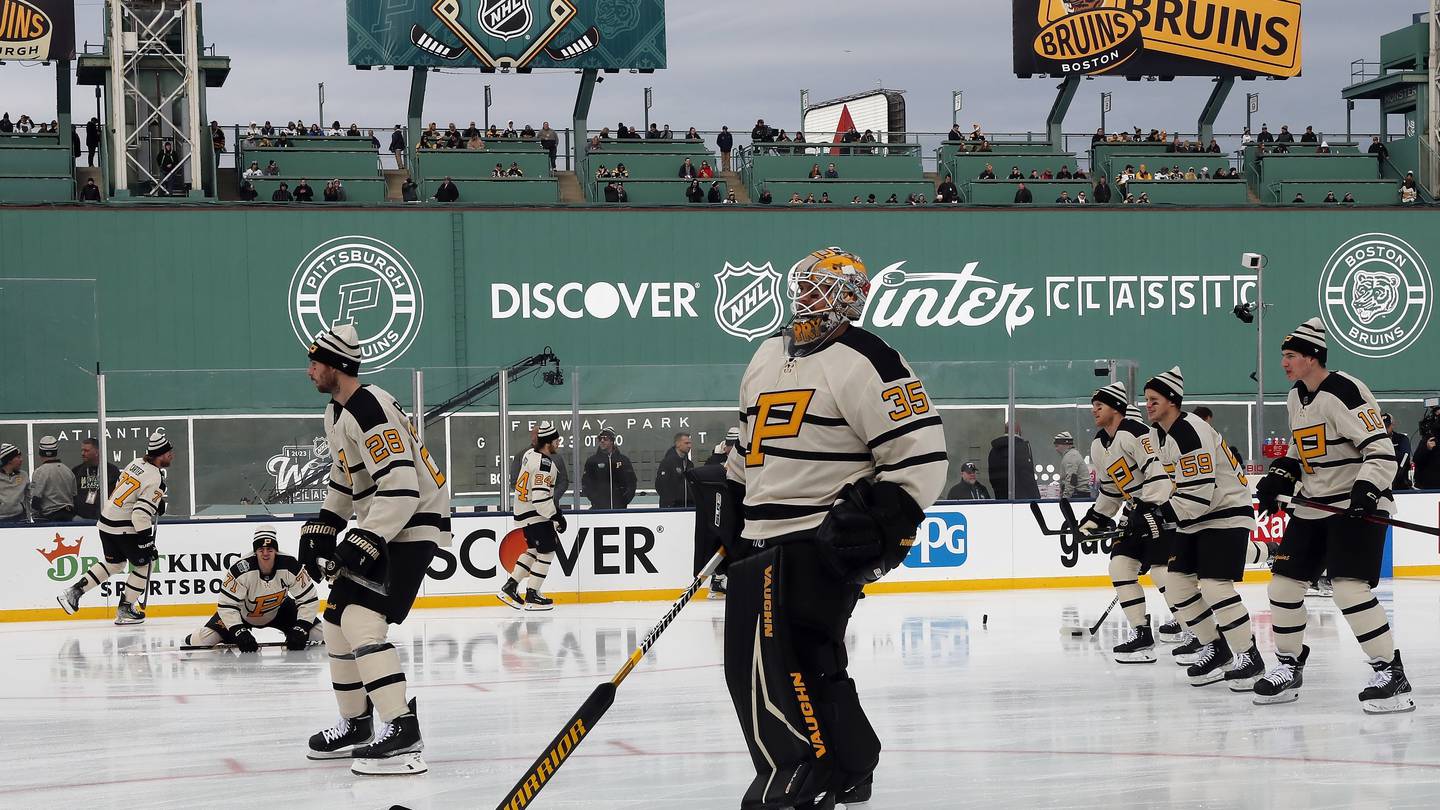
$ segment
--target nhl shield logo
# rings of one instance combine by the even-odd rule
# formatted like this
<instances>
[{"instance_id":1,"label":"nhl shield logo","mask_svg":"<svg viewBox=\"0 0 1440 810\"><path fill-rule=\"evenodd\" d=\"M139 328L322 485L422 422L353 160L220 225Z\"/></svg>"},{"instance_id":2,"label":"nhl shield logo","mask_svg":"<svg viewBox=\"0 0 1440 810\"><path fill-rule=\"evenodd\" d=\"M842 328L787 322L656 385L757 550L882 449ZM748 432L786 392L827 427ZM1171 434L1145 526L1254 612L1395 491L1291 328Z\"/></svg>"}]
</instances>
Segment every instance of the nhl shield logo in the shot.
<instances>
[{"instance_id":1,"label":"nhl shield logo","mask_svg":"<svg viewBox=\"0 0 1440 810\"><path fill-rule=\"evenodd\" d=\"M484 0L478 14L480 27L486 33L505 41L524 35L531 27L533 18L529 0Z\"/></svg>"},{"instance_id":2,"label":"nhl shield logo","mask_svg":"<svg viewBox=\"0 0 1440 810\"><path fill-rule=\"evenodd\" d=\"M784 316L784 306L780 293L780 275L769 262L759 267L748 262L739 268L727 262L723 270L714 275L718 287L714 312L717 324L724 332L749 341L770 334L779 326Z\"/></svg>"}]
</instances>

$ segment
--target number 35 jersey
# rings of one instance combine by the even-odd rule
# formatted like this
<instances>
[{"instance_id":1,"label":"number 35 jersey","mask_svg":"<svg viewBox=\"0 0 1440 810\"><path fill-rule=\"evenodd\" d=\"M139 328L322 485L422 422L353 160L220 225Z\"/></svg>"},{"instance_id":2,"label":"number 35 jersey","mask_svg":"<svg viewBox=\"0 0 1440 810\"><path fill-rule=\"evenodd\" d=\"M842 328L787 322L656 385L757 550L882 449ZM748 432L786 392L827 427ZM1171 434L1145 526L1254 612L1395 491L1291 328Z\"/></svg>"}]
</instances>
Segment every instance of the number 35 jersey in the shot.
<instances>
[{"instance_id":1,"label":"number 35 jersey","mask_svg":"<svg viewBox=\"0 0 1440 810\"><path fill-rule=\"evenodd\" d=\"M1329 374L1312 394L1298 381L1288 394L1287 405L1292 441L1287 456L1300 460L1303 473L1298 493L1305 497L1339 507L1348 507L1351 489L1359 478L1375 485L1382 494L1380 509L1388 514L1395 511L1390 489L1398 467L1394 447L1384 427L1380 410L1374 396L1365 384L1346 373L1336 371ZM1333 515L1298 506L1293 511L1297 518L1318 519Z\"/></svg>"},{"instance_id":2,"label":"number 35 jersey","mask_svg":"<svg viewBox=\"0 0 1440 810\"><path fill-rule=\"evenodd\" d=\"M363 384L343 406L332 400L325 412L325 431L332 457L331 475L323 509L346 521L353 513L358 527L375 533L388 542L434 541L441 546L450 546L450 503L445 477L424 446L416 437L410 421L393 397L378 387Z\"/></svg>"},{"instance_id":3,"label":"number 35 jersey","mask_svg":"<svg viewBox=\"0 0 1440 810\"><path fill-rule=\"evenodd\" d=\"M745 486L743 538L754 540L778 538L817 529L844 486L862 478L894 482L924 510L938 497L949 470L940 415L904 359L879 337L853 325L831 343L805 356L789 357L783 335L763 341L742 378L740 396L741 441L727 459L727 476Z\"/></svg>"}]
</instances>

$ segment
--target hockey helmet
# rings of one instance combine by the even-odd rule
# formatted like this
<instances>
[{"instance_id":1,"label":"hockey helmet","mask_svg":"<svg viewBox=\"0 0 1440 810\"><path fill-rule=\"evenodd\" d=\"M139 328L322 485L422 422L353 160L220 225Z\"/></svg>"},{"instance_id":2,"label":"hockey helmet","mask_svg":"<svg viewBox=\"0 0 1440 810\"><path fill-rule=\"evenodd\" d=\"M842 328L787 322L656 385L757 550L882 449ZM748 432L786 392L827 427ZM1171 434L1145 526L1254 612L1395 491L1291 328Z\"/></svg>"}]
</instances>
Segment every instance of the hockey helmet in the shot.
<instances>
[{"instance_id":1,"label":"hockey helmet","mask_svg":"<svg viewBox=\"0 0 1440 810\"><path fill-rule=\"evenodd\" d=\"M837 247L831 247L812 252L791 266L787 280L787 291L791 300L792 316L791 335L794 346L803 346L827 339L842 323L860 320L865 309L870 283L864 262L854 254Z\"/></svg>"}]
</instances>

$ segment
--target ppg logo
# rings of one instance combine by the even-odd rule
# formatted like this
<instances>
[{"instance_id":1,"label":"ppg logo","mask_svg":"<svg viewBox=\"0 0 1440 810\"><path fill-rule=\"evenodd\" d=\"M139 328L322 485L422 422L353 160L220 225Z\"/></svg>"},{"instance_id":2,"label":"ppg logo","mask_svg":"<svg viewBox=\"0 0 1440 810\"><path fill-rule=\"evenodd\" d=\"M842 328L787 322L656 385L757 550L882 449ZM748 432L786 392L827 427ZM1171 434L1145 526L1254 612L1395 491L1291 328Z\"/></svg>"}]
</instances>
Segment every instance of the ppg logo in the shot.
<instances>
[{"instance_id":1,"label":"ppg logo","mask_svg":"<svg viewBox=\"0 0 1440 810\"><path fill-rule=\"evenodd\" d=\"M909 553L903 564L912 568L943 567L958 567L963 565L968 555L968 531L966 518L960 511L944 510L929 512L919 527L916 544Z\"/></svg>"}]
</instances>

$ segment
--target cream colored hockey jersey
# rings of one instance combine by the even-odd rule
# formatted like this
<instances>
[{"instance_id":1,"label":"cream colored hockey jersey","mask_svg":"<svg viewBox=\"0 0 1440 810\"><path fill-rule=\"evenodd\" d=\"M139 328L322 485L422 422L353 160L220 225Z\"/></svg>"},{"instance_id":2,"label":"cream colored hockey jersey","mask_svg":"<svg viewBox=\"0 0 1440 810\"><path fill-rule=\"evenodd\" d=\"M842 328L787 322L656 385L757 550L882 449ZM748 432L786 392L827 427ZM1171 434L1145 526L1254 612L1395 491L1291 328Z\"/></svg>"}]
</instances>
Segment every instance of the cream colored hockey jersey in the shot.
<instances>
[{"instance_id":1,"label":"cream colored hockey jersey","mask_svg":"<svg viewBox=\"0 0 1440 810\"><path fill-rule=\"evenodd\" d=\"M1154 505L1165 502L1172 488L1171 480L1165 474L1157 457L1149 427L1127 413L1112 437L1103 430L1098 430L1091 446L1091 459L1096 468L1098 491L1095 504L1097 512L1113 518L1127 501L1138 500Z\"/></svg>"},{"instance_id":2,"label":"cream colored hockey jersey","mask_svg":"<svg viewBox=\"0 0 1440 810\"><path fill-rule=\"evenodd\" d=\"M551 521L558 510L552 494L556 479L556 468L552 459L534 448L526 451L522 457L520 471L514 484L516 502L514 506L514 517L517 524L521 527Z\"/></svg>"},{"instance_id":3,"label":"cream colored hockey jersey","mask_svg":"<svg viewBox=\"0 0 1440 810\"><path fill-rule=\"evenodd\" d=\"M391 395L376 386L362 385L343 407L332 400L325 410L325 431L333 462L324 508L345 522L353 513L357 527L373 532L388 542L434 541L440 546L450 546L450 500L445 477L422 443L416 437L411 422Z\"/></svg>"},{"instance_id":4,"label":"cream colored hockey jersey","mask_svg":"<svg viewBox=\"0 0 1440 810\"><path fill-rule=\"evenodd\" d=\"M1207 422L1191 413L1183 413L1166 431L1155 424L1155 434L1159 440L1158 455L1166 469L1171 470L1175 486L1169 501L1176 514L1179 534L1193 534L1205 529L1255 529L1253 502L1247 482L1238 462L1221 436Z\"/></svg>"},{"instance_id":5,"label":"cream colored hockey jersey","mask_svg":"<svg viewBox=\"0 0 1440 810\"><path fill-rule=\"evenodd\" d=\"M742 378L740 396L741 439L727 460L727 477L745 486L743 538L753 540L777 538L818 529L844 485L862 478L893 482L903 488L923 510L931 506L941 491L949 469L940 415L904 359L878 336L853 325L830 344L806 356L789 357L783 335L763 341Z\"/></svg>"},{"instance_id":6,"label":"cream colored hockey jersey","mask_svg":"<svg viewBox=\"0 0 1440 810\"><path fill-rule=\"evenodd\" d=\"M1287 455L1302 462L1302 475L1297 494L1338 507L1349 507L1350 491L1357 479L1364 479L1375 485L1382 494L1379 509L1391 515L1396 510L1390 491L1398 465L1393 444L1384 427L1380 409L1373 394L1363 382L1343 372L1330 372L1313 394L1298 381L1288 394L1287 409L1293 439ZM1329 513L1297 506L1292 513L1302 519L1318 519L1334 516Z\"/></svg>"},{"instance_id":7,"label":"cream colored hockey jersey","mask_svg":"<svg viewBox=\"0 0 1440 810\"><path fill-rule=\"evenodd\" d=\"M98 523L101 530L113 534L134 534L147 531L152 528L160 511L165 495L165 479L161 470L141 457L133 460L121 470L118 479L113 486L109 497L102 506Z\"/></svg>"},{"instance_id":8,"label":"cream colored hockey jersey","mask_svg":"<svg viewBox=\"0 0 1440 810\"><path fill-rule=\"evenodd\" d=\"M222 584L217 612L225 626L232 629L244 624L255 626L268 626L275 617L288 595L296 604L298 621L313 622L317 615L318 595L315 586L296 558L278 553L270 577L261 576L259 560L254 555L236 562L230 567Z\"/></svg>"}]
</instances>

